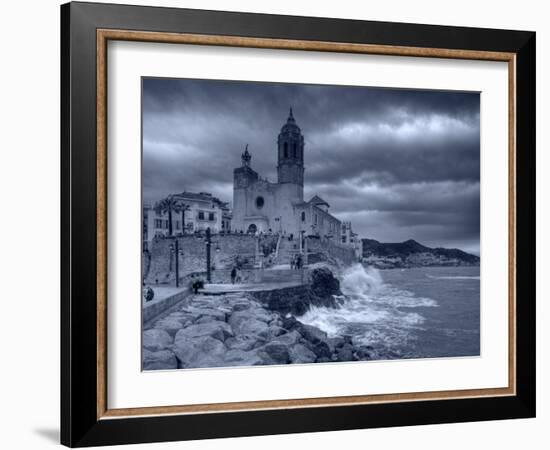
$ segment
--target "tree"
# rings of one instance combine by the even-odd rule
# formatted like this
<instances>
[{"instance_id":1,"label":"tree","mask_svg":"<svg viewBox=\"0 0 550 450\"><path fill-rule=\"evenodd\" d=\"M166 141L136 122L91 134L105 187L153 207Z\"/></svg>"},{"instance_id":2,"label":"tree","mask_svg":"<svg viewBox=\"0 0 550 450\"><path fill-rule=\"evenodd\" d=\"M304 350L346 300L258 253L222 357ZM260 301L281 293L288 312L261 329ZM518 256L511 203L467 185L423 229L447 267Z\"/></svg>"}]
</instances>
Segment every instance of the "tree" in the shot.
<instances>
[{"instance_id":1,"label":"tree","mask_svg":"<svg viewBox=\"0 0 550 450\"><path fill-rule=\"evenodd\" d=\"M176 213L180 211L179 202L174 198L175 197L171 195L161 200L155 204L154 209L157 214L161 215L167 213L168 215L168 235L171 236L173 235L173 229L172 212Z\"/></svg>"},{"instance_id":2,"label":"tree","mask_svg":"<svg viewBox=\"0 0 550 450\"><path fill-rule=\"evenodd\" d=\"M184 203L180 202L178 205L178 208L181 213L182 233L185 234L185 212L189 210L190 210L190 206Z\"/></svg>"}]
</instances>

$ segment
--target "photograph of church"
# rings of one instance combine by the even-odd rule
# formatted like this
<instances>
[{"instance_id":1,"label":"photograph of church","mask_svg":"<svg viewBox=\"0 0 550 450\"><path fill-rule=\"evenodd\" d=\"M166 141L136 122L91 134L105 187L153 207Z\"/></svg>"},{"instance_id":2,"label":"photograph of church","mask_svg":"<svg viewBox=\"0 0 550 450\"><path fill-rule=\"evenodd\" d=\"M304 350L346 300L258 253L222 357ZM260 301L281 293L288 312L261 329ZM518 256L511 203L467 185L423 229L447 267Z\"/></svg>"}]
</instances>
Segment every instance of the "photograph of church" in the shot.
<instances>
[{"instance_id":1,"label":"photograph of church","mask_svg":"<svg viewBox=\"0 0 550 450\"><path fill-rule=\"evenodd\" d=\"M377 87L198 79L142 78L142 207L141 300L142 371L352 362L359 364L380 360L467 357L480 356L480 93Z\"/></svg>"},{"instance_id":2,"label":"photograph of church","mask_svg":"<svg viewBox=\"0 0 550 450\"><path fill-rule=\"evenodd\" d=\"M304 155L306 151L302 132L295 119L291 107L289 115L278 136L273 155L277 162L277 182L271 182L259 175L253 168L252 155L247 146L241 157L242 165L234 170L233 193L233 209L232 226L234 230L247 232L277 232L286 235L299 236L305 234L331 239L339 239L341 232L341 221L329 212L329 204L318 195L313 195L308 201L304 200L304 180L305 174Z\"/></svg>"}]
</instances>

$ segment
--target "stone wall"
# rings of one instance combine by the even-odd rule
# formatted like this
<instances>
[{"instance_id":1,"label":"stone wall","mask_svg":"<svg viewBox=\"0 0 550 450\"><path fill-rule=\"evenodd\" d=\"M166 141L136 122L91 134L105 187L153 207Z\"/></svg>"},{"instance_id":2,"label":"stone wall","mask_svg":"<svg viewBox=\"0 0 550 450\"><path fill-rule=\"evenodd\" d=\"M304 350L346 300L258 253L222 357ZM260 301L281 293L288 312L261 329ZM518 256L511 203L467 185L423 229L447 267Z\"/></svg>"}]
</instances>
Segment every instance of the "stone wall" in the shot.
<instances>
[{"instance_id":1,"label":"stone wall","mask_svg":"<svg viewBox=\"0 0 550 450\"><path fill-rule=\"evenodd\" d=\"M145 280L148 284L166 283L173 283L175 279L175 254L170 251L170 247L177 238L179 247L184 252L179 257L179 272L181 279L195 272L206 272L206 247L205 238L193 235L174 238L154 239L150 250L151 258L148 272L144 272ZM214 272L226 270L230 271L234 264L246 269L254 266L257 240L254 236L233 234L231 235L212 235L211 262ZM221 251L216 252L217 246Z\"/></svg>"},{"instance_id":2,"label":"stone wall","mask_svg":"<svg viewBox=\"0 0 550 450\"><path fill-rule=\"evenodd\" d=\"M142 320L144 325L144 329L148 328L148 324L153 320L157 319L158 317L170 308L178 304L186 298L191 293L188 289L161 300L143 304L142 312Z\"/></svg>"},{"instance_id":3,"label":"stone wall","mask_svg":"<svg viewBox=\"0 0 550 450\"><path fill-rule=\"evenodd\" d=\"M338 260L342 264L347 266L357 262L354 250L351 246L346 246L327 239L322 239L308 238L307 242L308 254L313 253L307 262L311 264L313 263L322 261L324 256L329 256Z\"/></svg>"}]
</instances>

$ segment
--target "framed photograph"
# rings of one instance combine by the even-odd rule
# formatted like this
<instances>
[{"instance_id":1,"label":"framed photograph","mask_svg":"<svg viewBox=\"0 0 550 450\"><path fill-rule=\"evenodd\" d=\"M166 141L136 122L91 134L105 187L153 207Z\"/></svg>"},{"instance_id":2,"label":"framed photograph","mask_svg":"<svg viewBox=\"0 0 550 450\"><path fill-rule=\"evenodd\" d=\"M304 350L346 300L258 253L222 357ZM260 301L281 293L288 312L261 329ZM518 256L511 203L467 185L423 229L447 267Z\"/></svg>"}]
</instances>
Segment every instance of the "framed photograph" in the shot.
<instances>
[{"instance_id":1,"label":"framed photograph","mask_svg":"<svg viewBox=\"0 0 550 450\"><path fill-rule=\"evenodd\" d=\"M71 447L535 417L535 33L531 32L70 2L61 7L62 243L61 353L62 357L61 441Z\"/></svg>"}]
</instances>

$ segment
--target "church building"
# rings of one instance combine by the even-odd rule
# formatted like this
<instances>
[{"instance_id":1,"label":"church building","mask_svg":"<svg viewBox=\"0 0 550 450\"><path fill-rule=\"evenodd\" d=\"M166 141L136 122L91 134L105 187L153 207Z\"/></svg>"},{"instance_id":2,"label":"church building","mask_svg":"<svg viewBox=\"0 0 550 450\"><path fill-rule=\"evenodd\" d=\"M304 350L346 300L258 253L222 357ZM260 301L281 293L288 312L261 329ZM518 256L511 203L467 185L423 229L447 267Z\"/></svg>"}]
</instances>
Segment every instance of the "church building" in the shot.
<instances>
[{"instance_id":1,"label":"church building","mask_svg":"<svg viewBox=\"0 0 550 450\"><path fill-rule=\"evenodd\" d=\"M304 201L304 138L296 122L291 108L287 121L282 127L277 140L277 183L270 182L259 175L251 166L252 157L247 147L241 157L242 166L234 170L232 230L253 233L258 231L280 233L297 236L301 233L339 241L341 234L341 222L329 213L329 204L316 194L309 201Z\"/></svg>"}]
</instances>

